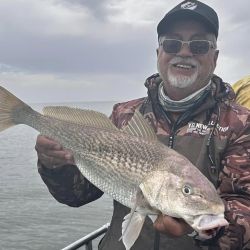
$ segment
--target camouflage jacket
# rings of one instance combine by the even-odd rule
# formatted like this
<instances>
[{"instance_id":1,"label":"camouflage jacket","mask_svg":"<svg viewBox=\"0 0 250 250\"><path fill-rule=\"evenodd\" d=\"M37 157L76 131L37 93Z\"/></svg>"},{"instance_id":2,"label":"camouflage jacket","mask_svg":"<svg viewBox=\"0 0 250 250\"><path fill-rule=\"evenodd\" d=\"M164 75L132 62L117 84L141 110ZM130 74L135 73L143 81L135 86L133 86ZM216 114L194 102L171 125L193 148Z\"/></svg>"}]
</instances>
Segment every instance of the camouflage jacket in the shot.
<instances>
[{"instance_id":1,"label":"camouflage jacket","mask_svg":"<svg viewBox=\"0 0 250 250\"><path fill-rule=\"evenodd\" d=\"M128 123L134 113L135 109L139 110L154 128L158 138L162 143L173 148L180 153L184 155L204 173L217 188L225 204L226 210L225 215L230 225L222 231L219 236L211 241L196 244L191 238L185 236L177 239L172 239L162 234L160 238L160 250L169 249L212 249L234 250L239 249L250 249L250 111L234 103L234 95L229 85L225 83L217 76L212 77L212 89L205 101L199 103L183 114L175 121L170 113L163 111L158 100L158 86L161 80L157 74L147 78L145 85L148 89L147 97L115 105L111 117L115 125L120 128ZM52 195L60 202L73 206L80 206L100 197L103 193L83 177L75 166L66 166L56 169L50 170L38 163L39 172ZM119 239L121 235L121 225L123 218L130 210L114 200L114 211L110 228L100 245L98 249L107 250L124 250L123 246ZM153 250L155 232L150 221L146 221L141 234L131 250Z\"/></svg>"}]
</instances>

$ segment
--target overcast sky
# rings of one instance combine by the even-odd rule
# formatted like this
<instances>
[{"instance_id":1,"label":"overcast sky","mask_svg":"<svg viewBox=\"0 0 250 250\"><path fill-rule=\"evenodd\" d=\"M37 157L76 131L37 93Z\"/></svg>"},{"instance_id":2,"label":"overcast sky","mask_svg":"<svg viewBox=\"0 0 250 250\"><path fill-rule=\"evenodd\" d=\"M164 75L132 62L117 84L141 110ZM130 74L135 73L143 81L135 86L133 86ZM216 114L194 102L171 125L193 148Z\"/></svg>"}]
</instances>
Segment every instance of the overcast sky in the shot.
<instances>
[{"instance_id":1,"label":"overcast sky","mask_svg":"<svg viewBox=\"0 0 250 250\"><path fill-rule=\"evenodd\" d=\"M156 26L166 12L180 2L175 0L24 0L0 0L0 81L2 86L6 87L27 102L59 102L117 100L127 100L147 95L144 85L145 78L156 72L156 53L157 39ZM250 73L250 50L249 46L250 30L249 0L230 1L226 0L206 0L205 2L213 7L217 11L220 21L220 32L218 42L220 53L216 73L226 81L232 83Z\"/></svg>"}]
</instances>

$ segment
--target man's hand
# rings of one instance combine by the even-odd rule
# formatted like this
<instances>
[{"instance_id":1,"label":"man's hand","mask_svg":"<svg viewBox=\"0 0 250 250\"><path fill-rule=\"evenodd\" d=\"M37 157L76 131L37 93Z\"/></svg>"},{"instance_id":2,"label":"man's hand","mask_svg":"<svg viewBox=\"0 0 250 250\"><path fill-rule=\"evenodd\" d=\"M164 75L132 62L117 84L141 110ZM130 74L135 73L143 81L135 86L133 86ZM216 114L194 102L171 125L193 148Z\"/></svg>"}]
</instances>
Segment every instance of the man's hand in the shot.
<instances>
[{"instance_id":1,"label":"man's hand","mask_svg":"<svg viewBox=\"0 0 250 250\"><path fill-rule=\"evenodd\" d=\"M67 164L75 164L72 152L63 148L60 144L53 140L49 138L44 136L38 135L35 148L37 152L38 158L41 163L48 168L56 168L57 166L61 166Z\"/></svg>"},{"instance_id":2,"label":"man's hand","mask_svg":"<svg viewBox=\"0 0 250 250\"><path fill-rule=\"evenodd\" d=\"M171 217L164 215L160 214L162 215L159 215L154 223L154 228L160 232L168 235L173 237L177 237L189 234L189 233L193 232L193 230L184 220Z\"/></svg>"}]
</instances>

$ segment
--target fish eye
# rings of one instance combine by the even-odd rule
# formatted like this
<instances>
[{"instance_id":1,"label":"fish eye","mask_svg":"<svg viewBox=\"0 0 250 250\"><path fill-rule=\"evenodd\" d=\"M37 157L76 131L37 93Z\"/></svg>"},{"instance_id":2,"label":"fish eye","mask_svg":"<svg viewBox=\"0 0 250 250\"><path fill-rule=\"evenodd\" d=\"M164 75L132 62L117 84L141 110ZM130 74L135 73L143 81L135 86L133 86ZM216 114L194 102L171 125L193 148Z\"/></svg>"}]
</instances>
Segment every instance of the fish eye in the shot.
<instances>
[{"instance_id":1,"label":"fish eye","mask_svg":"<svg viewBox=\"0 0 250 250\"><path fill-rule=\"evenodd\" d=\"M192 193L192 188L188 185L184 185L182 189L183 194L188 195L192 194L193 192Z\"/></svg>"}]
</instances>

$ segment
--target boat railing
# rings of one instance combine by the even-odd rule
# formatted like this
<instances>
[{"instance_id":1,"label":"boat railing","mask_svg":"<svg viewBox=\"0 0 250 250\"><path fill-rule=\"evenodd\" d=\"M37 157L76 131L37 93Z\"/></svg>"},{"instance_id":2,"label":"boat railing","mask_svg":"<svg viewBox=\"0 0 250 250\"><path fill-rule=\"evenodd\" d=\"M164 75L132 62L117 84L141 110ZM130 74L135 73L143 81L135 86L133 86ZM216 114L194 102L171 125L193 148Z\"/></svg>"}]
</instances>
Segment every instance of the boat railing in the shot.
<instances>
[{"instance_id":1,"label":"boat railing","mask_svg":"<svg viewBox=\"0 0 250 250\"><path fill-rule=\"evenodd\" d=\"M108 229L110 225L110 223L108 223L106 224L94 231L83 237L79 239L62 249L60 250L74 250L78 249L83 246L85 246L85 250L93 250L93 248L92 241L94 240L106 232L107 232Z\"/></svg>"}]
</instances>

